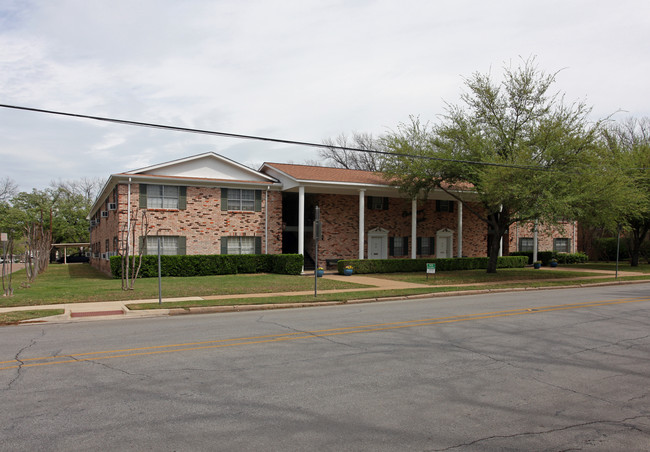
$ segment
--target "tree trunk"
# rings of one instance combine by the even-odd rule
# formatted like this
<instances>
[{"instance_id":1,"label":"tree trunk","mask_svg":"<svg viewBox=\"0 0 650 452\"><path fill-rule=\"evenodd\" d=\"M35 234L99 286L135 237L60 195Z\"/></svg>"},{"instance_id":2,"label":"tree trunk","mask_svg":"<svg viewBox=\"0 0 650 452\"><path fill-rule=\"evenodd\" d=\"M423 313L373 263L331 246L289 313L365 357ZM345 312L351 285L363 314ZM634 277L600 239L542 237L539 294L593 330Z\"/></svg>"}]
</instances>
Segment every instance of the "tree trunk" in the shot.
<instances>
[{"instance_id":1,"label":"tree trunk","mask_svg":"<svg viewBox=\"0 0 650 452\"><path fill-rule=\"evenodd\" d=\"M629 248L632 267L638 267L641 250L641 246L647 234L648 229L644 227L632 227L632 236L630 240L630 244Z\"/></svg>"},{"instance_id":2,"label":"tree trunk","mask_svg":"<svg viewBox=\"0 0 650 452\"><path fill-rule=\"evenodd\" d=\"M487 273L496 273L497 269L500 241L502 234L500 223L501 212L496 212L488 216L488 237L489 241L488 254L488 260Z\"/></svg>"},{"instance_id":3,"label":"tree trunk","mask_svg":"<svg viewBox=\"0 0 650 452\"><path fill-rule=\"evenodd\" d=\"M492 235L492 239L490 243L488 258L488 262L487 273L496 273L497 271L498 258L499 254L501 234L500 236L497 230Z\"/></svg>"}]
</instances>

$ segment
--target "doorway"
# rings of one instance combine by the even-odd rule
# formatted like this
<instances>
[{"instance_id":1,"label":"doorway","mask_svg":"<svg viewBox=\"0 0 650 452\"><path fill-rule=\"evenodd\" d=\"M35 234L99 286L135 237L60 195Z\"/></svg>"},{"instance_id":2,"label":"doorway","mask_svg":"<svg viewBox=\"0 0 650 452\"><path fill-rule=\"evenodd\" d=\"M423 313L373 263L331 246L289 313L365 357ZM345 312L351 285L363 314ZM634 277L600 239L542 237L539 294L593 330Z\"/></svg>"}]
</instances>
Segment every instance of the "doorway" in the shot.
<instances>
[{"instance_id":1,"label":"doorway","mask_svg":"<svg viewBox=\"0 0 650 452\"><path fill-rule=\"evenodd\" d=\"M449 229L443 229L436 232L436 258L449 258L453 257L453 231Z\"/></svg>"},{"instance_id":2,"label":"doorway","mask_svg":"<svg viewBox=\"0 0 650 452\"><path fill-rule=\"evenodd\" d=\"M381 228L376 228L368 232L368 259L387 259L388 255L388 231Z\"/></svg>"}]
</instances>

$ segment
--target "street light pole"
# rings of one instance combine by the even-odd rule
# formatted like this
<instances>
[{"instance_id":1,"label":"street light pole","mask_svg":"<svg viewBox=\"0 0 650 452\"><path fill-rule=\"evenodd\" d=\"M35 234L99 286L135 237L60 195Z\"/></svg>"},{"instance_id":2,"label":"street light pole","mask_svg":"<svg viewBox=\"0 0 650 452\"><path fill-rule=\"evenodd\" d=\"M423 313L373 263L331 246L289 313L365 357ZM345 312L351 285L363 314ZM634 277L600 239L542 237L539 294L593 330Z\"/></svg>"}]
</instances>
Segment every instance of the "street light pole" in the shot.
<instances>
[{"instance_id":1,"label":"street light pole","mask_svg":"<svg viewBox=\"0 0 650 452\"><path fill-rule=\"evenodd\" d=\"M168 231L172 229L166 228L162 228L157 231L156 235L157 239L157 244L158 266L158 283L159 301L159 305L163 304L162 303L161 288L161 239L160 232L166 230Z\"/></svg>"}]
</instances>

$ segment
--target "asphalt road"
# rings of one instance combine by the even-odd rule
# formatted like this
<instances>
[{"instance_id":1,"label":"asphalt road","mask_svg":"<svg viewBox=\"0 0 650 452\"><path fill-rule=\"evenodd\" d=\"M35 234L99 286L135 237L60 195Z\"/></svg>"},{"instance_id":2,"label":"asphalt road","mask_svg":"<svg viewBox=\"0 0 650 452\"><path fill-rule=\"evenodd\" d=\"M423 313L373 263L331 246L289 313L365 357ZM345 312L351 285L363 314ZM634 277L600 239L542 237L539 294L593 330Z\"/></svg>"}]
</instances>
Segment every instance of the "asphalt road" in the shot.
<instances>
[{"instance_id":1,"label":"asphalt road","mask_svg":"<svg viewBox=\"0 0 650 452\"><path fill-rule=\"evenodd\" d=\"M131 320L6 327L0 329L1 450L179 450L319 450L330 451L387 450L468 451L535 450L646 451L650 449L650 283L612 287L526 292L288 310Z\"/></svg>"}]
</instances>

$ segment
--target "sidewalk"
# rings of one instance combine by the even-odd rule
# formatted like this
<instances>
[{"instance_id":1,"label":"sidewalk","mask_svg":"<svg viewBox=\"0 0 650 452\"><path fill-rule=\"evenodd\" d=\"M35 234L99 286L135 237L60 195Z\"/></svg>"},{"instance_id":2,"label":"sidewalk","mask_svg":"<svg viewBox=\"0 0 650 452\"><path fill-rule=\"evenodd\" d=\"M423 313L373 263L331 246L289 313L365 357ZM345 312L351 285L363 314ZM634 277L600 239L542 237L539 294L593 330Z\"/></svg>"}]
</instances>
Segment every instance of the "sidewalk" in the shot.
<instances>
[{"instance_id":1,"label":"sidewalk","mask_svg":"<svg viewBox=\"0 0 650 452\"><path fill-rule=\"evenodd\" d=\"M627 283L636 283L636 281L595 283L599 279L614 276L615 272L604 270L572 269L576 271L582 271L602 274L602 276L592 276L581 278L588 284L538 288L528 288L474 289L474 287L486 285L482 283L439 285L432 286L427 284L411 283L381 278L381 276L363 276L359 275L343 276L336 273L326 273L324 278L371 286L353 289L318 290L318 294L362 292L368 291L419 288L460 287L468 287L465 291L429 293L407 296L351 300L346 302L334 301L275 304L240 305L142 310L130 310L127 305L139 303L157 303L158 299L59 304L0 308L0 313L31 310L64 309L64 314L24 321L20 324L41 323L65 323L69 322L116 319L126 319L213 312L231 312L321 306L382 301L465 295L472 294L532 290L542 290L581 287L587 285L613 285ZM181 301L227 299L308 295L313 295L313 289L308 291L204 296L202 297L163 298L162 303ZM620 276L636 276L645 274L639 272L619 271ZM553 271L553 269L543 267L540 271ZM534 282L539 280L527 280L520 283Z\"/></svg>"}]
</instances>

